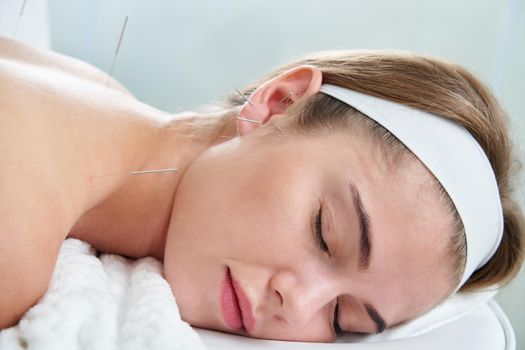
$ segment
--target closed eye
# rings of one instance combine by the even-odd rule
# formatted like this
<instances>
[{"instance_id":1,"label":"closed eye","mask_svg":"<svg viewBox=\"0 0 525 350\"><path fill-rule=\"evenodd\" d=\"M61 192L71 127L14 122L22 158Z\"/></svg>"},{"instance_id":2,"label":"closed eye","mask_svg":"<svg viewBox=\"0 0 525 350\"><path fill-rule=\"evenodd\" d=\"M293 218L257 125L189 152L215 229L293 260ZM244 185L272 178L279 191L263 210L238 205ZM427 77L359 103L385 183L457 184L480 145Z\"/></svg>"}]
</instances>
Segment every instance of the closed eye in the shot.
<instances>
[{"instance_id":1,"label":"closed eye","mask_svg":"<svg viewBox=\"0 0 525 350\"><path fill-rule=\"evenodd\" d=\"M329 254L329 249L325 241L323 236L322 223L322 208L320 208L317 214L315 222L315 235L316 241L320 249L324 252ZM344 332L340 327L338 321L338 310L339 304L337 301L334 312L333 325L333 329L336 336L341 336Z\"/></svg>"},{"instance_id":2,"label":"closed eye","mask_svg":"<svg viewBox=\"0 0 525 350\"><path fill-rule=\"evenodd\" d=\"M334 318L333 325L334 331L337 337L343 336L344 332L340 327L338 321L339 317L339 304L337 301L334 314Z\"/></svg>"},{"instance_id":3,"label":"closed eye","mask_svg":"<svg viewBox=\"0 0 525 350\"><path fill-rule=\"evenodd\" d=\"M317 243L320 249L324 252L329 253L329 250L323 236L322 225L321 217L322 209L320 208L317 214L315 222L315 235Z\"/></svg>"}]
</instances>

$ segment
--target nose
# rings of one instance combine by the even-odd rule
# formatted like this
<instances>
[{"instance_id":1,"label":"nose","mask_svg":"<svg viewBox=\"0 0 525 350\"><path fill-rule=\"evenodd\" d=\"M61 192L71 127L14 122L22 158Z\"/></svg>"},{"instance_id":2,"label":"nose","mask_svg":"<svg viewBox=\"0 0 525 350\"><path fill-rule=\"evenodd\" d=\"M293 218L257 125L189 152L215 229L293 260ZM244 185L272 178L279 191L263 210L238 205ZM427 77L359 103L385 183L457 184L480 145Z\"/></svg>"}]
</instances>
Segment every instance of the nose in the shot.
<instances>
[{"instance_id":1,"label":"nose","mask_svg":"<svg viewBox=\"0 0 525 350\"><path fill-rule=\"evenodd\" d=\"M273 314L284 318L287 322L296 326L302 326L308 324L319 312L336 298L338 294L337 286L334 279L317 272L307 273L299 275L289 270L282 270L275 273L270 281L274 309Z\"/></svg>"}]
</instances>

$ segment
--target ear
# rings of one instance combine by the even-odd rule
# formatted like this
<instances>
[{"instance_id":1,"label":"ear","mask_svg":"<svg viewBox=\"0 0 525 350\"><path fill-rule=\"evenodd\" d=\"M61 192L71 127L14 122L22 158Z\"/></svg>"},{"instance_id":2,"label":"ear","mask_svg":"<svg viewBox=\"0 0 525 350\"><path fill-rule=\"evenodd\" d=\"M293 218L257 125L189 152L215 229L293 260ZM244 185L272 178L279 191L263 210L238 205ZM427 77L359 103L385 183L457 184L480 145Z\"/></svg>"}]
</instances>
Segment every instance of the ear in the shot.
<instances>
[{"instance_id":1,"label":"ear","mask_svg":"<svg viewBox=\"0 0 525 350\"><path fill-rule=\"evenodd\" d=\"M246 135L254 130L267 124L272 117L285 114L289 105L301 97L312 95L319 91L322 81L322 73L317 67L310 65L301 65L284 72L266 82L255 90L249 97L250 103L246 102L241 109L238 117L253 120L255 122L251 122L240 119L237 120L237 130L239 136Z\"/></svg>"}]
</instances>

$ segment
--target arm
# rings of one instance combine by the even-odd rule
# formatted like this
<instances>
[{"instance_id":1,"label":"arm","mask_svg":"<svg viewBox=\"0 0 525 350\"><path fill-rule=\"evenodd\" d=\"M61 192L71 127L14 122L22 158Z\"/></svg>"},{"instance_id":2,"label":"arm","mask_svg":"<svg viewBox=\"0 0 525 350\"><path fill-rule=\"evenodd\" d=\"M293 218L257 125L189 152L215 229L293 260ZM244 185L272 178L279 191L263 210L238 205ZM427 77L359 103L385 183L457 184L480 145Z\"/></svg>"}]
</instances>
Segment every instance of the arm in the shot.
<instances>
[{"instance_id":1,"label":"arm","mask_svg":"<svg viewBox=\"0 0 525 350\"><path fill-rule=\"evenodd\" d=\"M62 241L66 237L73 220L66 201L66 197L58 185L44 180L39 172L22 167L10 166L2 160L0 179L0 245L0 329L15 325L26 311L37 302L46 291L48 287ZM4 151L6 146L4 142L0 142Z\"/></svg>"}]
</instances>

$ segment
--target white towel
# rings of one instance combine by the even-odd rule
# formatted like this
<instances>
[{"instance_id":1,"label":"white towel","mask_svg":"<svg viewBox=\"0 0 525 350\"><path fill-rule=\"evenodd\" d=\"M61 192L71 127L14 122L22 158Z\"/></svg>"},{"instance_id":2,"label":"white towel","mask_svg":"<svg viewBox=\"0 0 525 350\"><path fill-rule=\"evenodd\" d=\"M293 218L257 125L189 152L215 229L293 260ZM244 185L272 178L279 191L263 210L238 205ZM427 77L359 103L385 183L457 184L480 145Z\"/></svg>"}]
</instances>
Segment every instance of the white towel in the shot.
<instances>
[{"instance_id":1,"label":"white towel","mask_svg":"<svg viewBox=\"0 0 525 350\"><path fill-rule=\"evenodd\" d=\"M135 260L112 254L101 254L99 258L95 249L87 243L70 237L63 242L48 290L35 306L26 312L19 324L0 332L0 349L51 349L55 350L94 349L100 350L111 349L206 349L195 330L187 323L181 320L177 306L169 284L163 277L161 262L151 257Z\"/></svg>"}]
</instances>

